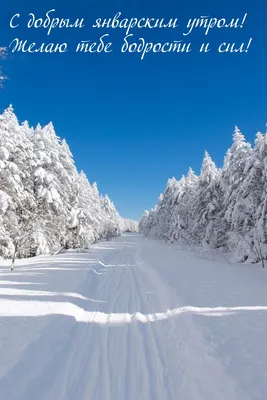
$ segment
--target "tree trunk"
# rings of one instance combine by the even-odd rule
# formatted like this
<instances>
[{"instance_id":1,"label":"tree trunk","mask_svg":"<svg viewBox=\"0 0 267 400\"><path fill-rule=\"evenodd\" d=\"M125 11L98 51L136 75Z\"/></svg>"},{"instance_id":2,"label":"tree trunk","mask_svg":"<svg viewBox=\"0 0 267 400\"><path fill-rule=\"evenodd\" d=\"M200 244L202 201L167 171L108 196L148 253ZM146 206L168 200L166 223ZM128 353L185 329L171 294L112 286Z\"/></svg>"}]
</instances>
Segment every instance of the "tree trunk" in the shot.
<instances>
[{"instance_id":1,"label":"tree trunk","mask_svg":"<svg viewBox=\"0 0 267 400\"><path fill-rule=\"evenodd\" d=\"M12 259L11 267L11 271L13 271L15 262L15 254Z\"/></svg>"},{"instance_id":2,"label":"tree trunk","mask_svg":"<svg viewBox=\"0 0 267 400\"><path fill-rule=\"evenodd\" d=\"M11 271L13 271L16 258L17 251L18 247L18 242L16 241L14 245L15 249L14 247L14 252L11 265Z\"/></svg>"}]
</instances>

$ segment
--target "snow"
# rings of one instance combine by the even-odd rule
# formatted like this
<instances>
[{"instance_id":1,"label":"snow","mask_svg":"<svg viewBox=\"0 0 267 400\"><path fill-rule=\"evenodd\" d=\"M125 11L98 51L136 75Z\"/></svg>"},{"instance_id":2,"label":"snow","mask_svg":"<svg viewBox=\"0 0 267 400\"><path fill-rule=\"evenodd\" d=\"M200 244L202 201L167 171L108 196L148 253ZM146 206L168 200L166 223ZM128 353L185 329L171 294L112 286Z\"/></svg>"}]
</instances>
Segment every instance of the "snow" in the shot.
<instances>
[{"instance_id":1,"label":"snow","mask_svg":"<svg viewBox=\"0 0 267 400\"><path fill-rule=\"evenodd\" d=\"M1 146L0 149L0 159L3 160L8 160L9 156L9 153L7 149L3 146Z\"/></svg>"},{"instance_id":2,"label":"snow","mask_svg":"<svg viewBox=\"0 0 267 400\"><path fill-rule=\"evenodd\" d=\"M25 257L43 254L53 254L63 247L68 248L87 248L101 238L110 238L116 236L125 231L130 232L138 230L138 223L129 219L125 219L120 216L115 206L108 196L103 196L98 192L97 184L91 185L83 172L78 173L72 154L65 140L61 140L56 134L52 122L42 128L39 123L35 129L29 127L28 121L20 124L14 112L13 107L9 106L0 116L0 257L7 258Z\"/></svg>"},{"instance_id":3,"label":"snow","mask_svg":"<svg viewBox=\"0 0 267 400\"><path fill-rule=\"evenodd\" d=\"M10 272L10 262L0 261L0 399L19 400L64 400L135 400L139 399L150 400L226 400L262 400L266 398L267 388L267 347L265 343L267 319L266 271L258 265L230 265L218 256L216 260L202 259L189 252L179 250L177 246L131 234L94 245L85 252L71 250L56 256L41 256L16 262L14 271Z\"/></svg>"},{"instance_id":4,"label":"snow","mask_svg":"<svg viewBox=\"0 0 267 400\"><path fill-rule=\"evenodd\" d=\"M149 212L144 213L139 223L139 231L148 237L162 239L198 250L210 248L210 250L221 252L231 252L235 260L242 262L262 262L262 267L267 259L267 247L266 243L267 231L266 217L267 209L266 191L267 173L267 134L257 133L254 148L249 144L239 129L235 127L232 146L227 151L222 168L218 168L205 150L200 176L196 176L190 168L187 177L183 175L178 181L174 178L168 180L164 193L159 197L158 202Z\"/></svg>"}]
</instances>

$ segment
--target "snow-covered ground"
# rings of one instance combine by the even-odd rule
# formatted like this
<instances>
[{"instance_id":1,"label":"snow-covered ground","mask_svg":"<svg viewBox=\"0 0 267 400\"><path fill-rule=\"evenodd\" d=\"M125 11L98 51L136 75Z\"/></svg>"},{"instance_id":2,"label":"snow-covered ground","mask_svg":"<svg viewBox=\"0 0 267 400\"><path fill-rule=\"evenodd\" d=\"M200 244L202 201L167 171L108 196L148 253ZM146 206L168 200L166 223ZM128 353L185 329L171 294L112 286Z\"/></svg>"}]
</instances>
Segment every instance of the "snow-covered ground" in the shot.
<instances>
[{"instance_id":1,"label":"snow-covered ground","mask_svg":"<svg viewBox=\"0 0 267 400\"><path fill-rule=\"evenodd\" d=\"M175 246L147 239L137 235L126 235L115 240L94 245L87 253L73 251L51 257L43 256L18 262L15 269L11 274L8 262L1 262L0 269L0 399L16 400L178 400L263 400L267 398L267 272L258 266L242 265L230 265L223 261L204 260L190 253L181 251Z\"/></svg>"}]
</instances>

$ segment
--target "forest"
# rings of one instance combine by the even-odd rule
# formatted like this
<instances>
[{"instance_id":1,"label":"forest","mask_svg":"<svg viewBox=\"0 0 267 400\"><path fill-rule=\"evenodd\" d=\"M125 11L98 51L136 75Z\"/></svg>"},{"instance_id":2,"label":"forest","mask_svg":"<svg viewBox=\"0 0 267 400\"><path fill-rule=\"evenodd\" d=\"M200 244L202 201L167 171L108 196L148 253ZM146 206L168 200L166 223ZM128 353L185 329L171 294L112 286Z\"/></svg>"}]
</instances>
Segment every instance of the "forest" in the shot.
<instances>
[{"instance_id":1,"label":"forest","mask_svg":"<svg viewBox=\"0 0 267 400\"><path fill-rule=\"evenodd\" d=\"M136 231L137 223L120 216L113 203L107 195L103 196L99 193L96 183L90 184L84 172L78 172L75 165L72 154L65 140L58 137L52 123L42 127L38 124L35 128L31 128L26 120L20 125L11 105L0 116L0 256L4 258L27 257L42 254L52 254L63 248L87 248L93 243L101 239L118 236L124 231Z\"/></svg>"},{"instance_id":2,"label":"forest","mask_svg":"<svg viewBox=\"0 0 267 400\"><path fill-rule=\"evenodd\" d=\"M140 231L147 236L178 243L196 250L211 250L222 254L231 252L231 259L240 262L248 261L255 262L261 262L263 267L267 256L267 133L258 132L253 147L246 141L244 136L239 129L235 127L232 145L225 156L222 168L217 168L207 151L205 152L200 174L198 177L190 167L188 173L179 180L172 178L168 180L164 193L159 196L158 202L153 209L144 213L139 224Z\"/></svg>"}]
</instances>

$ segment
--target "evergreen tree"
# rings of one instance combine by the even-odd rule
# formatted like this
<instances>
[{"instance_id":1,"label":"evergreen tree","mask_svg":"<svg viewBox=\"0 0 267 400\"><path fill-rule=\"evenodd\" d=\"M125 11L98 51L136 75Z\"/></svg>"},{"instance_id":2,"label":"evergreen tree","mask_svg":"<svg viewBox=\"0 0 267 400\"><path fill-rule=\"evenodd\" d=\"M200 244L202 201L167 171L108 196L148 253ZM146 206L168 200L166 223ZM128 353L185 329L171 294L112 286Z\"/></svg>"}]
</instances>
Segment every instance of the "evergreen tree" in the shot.
<instances>
[{"instance_id":1,"label":"evergreen tree","mask_svg":"<svg viewBox=\"0 0 267 400\"><path fill-rule=\"evenodd\" d=\"M222 170L217 168L207 152L205 152L200 177L195 176L191 168L186 178L182 177L180 181L173 179L169 180L165 191L158 203L151 211L144 214L139 223L139 229L144 235L160 238L190 246L194 245L211 248L217 250L230 250L234 252L240 262L249 259L256 262L261 261L264 267L264 261L267 257L267 134L257 133L254 149L247 142L239 129L235 127L232 146L226 153Z\"/></svg>"},{"instance_id":2,"label":"evergreen tree","mask_svg":"<svg viewBox=\"0 0 267 400\"><path fill-rule=\"evenodd\" d=\"M43 128L38 124L35 130L29 127L27 121L20 125L14 113L12 106L9 106L0 117L0 255L6 257L23 257L40 254L52 253L61 247L87 247L92 243L104 236L120 235L121 219L109 197L102 198L99 193L96 184L90 185L84 173L78 174L69 148L65 140L61 140L56 134L52 122Z\"/></svg>"},{"instance_id":3,"label":"evergreen tree","mask_svg":"<svg viewBox=\"0 0 267 400\"><path fill-rule=\"evenodd\" d=\"M231 233L233 229L232 222L234 217L233 215L239 190L244 178L244 171L247 164L251 156L252 152L250 144L246 142L244 137L240 130L235 126L233 137L233 143L231 147L228 151L222 171L221 183L221 187L224 194L224 216L226 224L227 231Z\"/></svg>"},{"instance_id":4,"label":"evergreen tree","mask_svg":"<svg viewBox=\"0 0 267 400\"><path fill-rule=\"evenodd\" d=\"M192 237L195 242L203 245L208 244L209 246L214 230L214 221L219 205L219 201L217 187L219 181L220 173L207 151L205 151L203 162L196 192L195 201L192 208L192 218L194 222L191 233Z\"/></svg>"}]
</instances>

